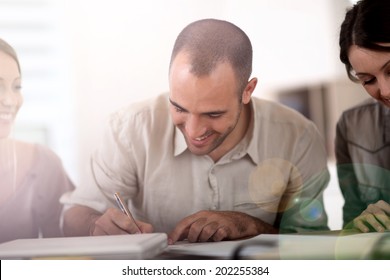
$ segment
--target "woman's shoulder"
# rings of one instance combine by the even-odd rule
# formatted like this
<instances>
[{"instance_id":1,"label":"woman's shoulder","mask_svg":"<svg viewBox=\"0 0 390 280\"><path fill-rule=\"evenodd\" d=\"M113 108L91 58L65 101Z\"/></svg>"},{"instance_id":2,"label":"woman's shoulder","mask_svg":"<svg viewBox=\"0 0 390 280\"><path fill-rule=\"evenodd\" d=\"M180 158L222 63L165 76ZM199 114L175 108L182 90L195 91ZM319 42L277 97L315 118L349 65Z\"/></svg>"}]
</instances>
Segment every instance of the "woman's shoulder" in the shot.
<instances>
[{"instance_id":1,"label":"woman's shoulder","mask_svg":"<svg viewBox=\"0 0 390 280\"><path fill-rule=\"evenodd\" d=\"M42 165L52 167L61 165L61 161L58 155L52 150L48 147L41 144L36 143L32 143L21 141L16 141L15 144L16 153L18 154L18 158L22 158L22 161L29 162L34 166L38 166Z\"/></svg>"},{"instance_id":2,"label":"woman's shoulder","mask_svg":"<svg viewBox=\"0 0 390 280\"><path fill-rule=\"evenodd\" d=\"M340 118L339 122L344 122L350 125L354 124L361 125L362 122L374 123L381 120L380 119L383 115L388 109L383 105L379 102L371 98L370 98L348 109L344 110Z\"/></svg>"}]
</instances>

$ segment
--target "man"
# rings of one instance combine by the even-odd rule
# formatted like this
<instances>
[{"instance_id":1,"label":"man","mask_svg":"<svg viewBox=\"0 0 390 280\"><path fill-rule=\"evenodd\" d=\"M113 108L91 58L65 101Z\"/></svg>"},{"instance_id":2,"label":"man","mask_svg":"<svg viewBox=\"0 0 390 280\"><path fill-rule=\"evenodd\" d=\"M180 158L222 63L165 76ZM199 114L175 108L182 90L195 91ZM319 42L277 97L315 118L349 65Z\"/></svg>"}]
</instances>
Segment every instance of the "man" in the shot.
<instances>
[{"instance_id":1,"label":"man","mask_svg":"<svg viewBox=\"0 0 390 280\"><path fill-rule=\"evenodd\" d=\"M67 235L85 235L120 234L157 231L169 233L169 243L184 239L194 242L229 240L253 236L257 234L307 230L327 229L327 218L323 205L322 194L329 180L325 149L315 126L297 112L274 103L252 97L257 83L257 78L250 79L252 64L252 46L246 34L236 26L226 21L207 19L189 24L179 35L175 43L171 58L169 77L170 93L150 100L132 105L118 112L111 117L102 145L92 158L92 172L96 184L81 189L62 199L64 203L73 204L64 215L64 230ZM115 206L113 194L118 191L128 203L131 211L136 219L137 226Z\"/></svg>"}]
</instances>

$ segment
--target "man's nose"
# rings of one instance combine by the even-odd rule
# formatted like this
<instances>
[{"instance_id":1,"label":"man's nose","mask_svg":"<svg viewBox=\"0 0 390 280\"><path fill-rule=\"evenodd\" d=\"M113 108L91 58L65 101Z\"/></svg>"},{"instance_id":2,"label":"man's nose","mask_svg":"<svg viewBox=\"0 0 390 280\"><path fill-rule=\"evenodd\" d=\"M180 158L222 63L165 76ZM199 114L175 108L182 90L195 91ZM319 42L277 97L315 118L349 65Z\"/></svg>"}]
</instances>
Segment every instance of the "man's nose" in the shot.
<instances>
[{"instance_id":1,"label":"man's nose","mask_svg":"<svg viewBox=\"0 0 390 280\"><path fill-rule=\"evenodd\" d=\"M186 123L186 130L187 134L190 138L194 139L203 135L205 130L200 117L191 115L193 116L189 116Z\"/></svg>"}]
</instances>

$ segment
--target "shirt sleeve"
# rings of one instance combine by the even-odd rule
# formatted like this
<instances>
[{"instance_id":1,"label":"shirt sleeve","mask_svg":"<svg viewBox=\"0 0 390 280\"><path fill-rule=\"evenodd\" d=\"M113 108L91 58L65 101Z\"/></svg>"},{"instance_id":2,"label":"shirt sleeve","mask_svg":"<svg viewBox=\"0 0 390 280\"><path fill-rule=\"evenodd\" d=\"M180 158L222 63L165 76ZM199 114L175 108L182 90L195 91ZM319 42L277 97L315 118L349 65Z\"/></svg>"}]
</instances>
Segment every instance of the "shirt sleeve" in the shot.
<instances>
[{"instance_id":1,"label":"shirt sleeve","mask_svg":"<svg viewBox=\"0 0 390 280\"><path fill-rule=\"evenodd\" d=\"M293 162L295 166L292 169L288 186L285 193L282 198L276 223L279 227L281 232L297 232L317 230L328 230L327 221L327 216L323 201L323 193L329 183L330 175L327 166L327 156L322 137L319 133L314 124L310 123L299 139L299 143L294 150L294 157Z\"/></svg>"},{"instance_id":2,"label":"shirt sleeve","mask_svg":"<svg viewBox=\"0 0 390 280\"><path fill-rule=\"evenodd\" d=\"M102 139L98 148L91 157L88 169L87 179L85 183L74 191L64 195L61 200L68 208L75 204L77 204L90 207L102 213L109 207L116 207L114 196L114 192L119 192L125 201L137 193L137 177L135 171L132 154L131 137L128 132L129 123L127 118L121 118L121 110L111 116L106 123Z\"/></svg>"}]
</instances>

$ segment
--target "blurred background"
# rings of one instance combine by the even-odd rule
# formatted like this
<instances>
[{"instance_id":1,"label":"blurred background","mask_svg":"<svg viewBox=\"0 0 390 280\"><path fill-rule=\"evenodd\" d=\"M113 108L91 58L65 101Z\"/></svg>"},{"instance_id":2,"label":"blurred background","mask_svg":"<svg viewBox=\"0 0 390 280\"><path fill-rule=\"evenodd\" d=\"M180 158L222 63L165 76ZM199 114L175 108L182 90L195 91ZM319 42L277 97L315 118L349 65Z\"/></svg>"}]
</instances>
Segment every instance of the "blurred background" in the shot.
<instances>
[{"instance_id":1,"label":"blurred background","mask_svg":"<svg viewBox=\"0 0 390 280\"><path fill-rule=\"evenodd\" d=\"M109 114L128 103L168 91L168 65L174 41L179 32L190 22L204 18L216 18L231 21L245 31L251 39L254 52L253 76L260 80L254 95L267 99L276 100L296 109L316 123L326 142L332 179L330 185L325 194L325 201L331 229L341 228L341 213L343 201L338 187L334 164L333 147L335 124L342 110L359 102L367 96L361 88L348 80L343 66L338 58L338 37L339 27L346 10L354 2L349 0L166 0L0 0L0 36L16 48L22 68L24 104L16 121L15 137L24 140L41 143L50 147L60 156L73 181L78 185L87 184L86 173L90 154L94 151L101 137L103 124Z\"/></svg>"}]
</instances>

